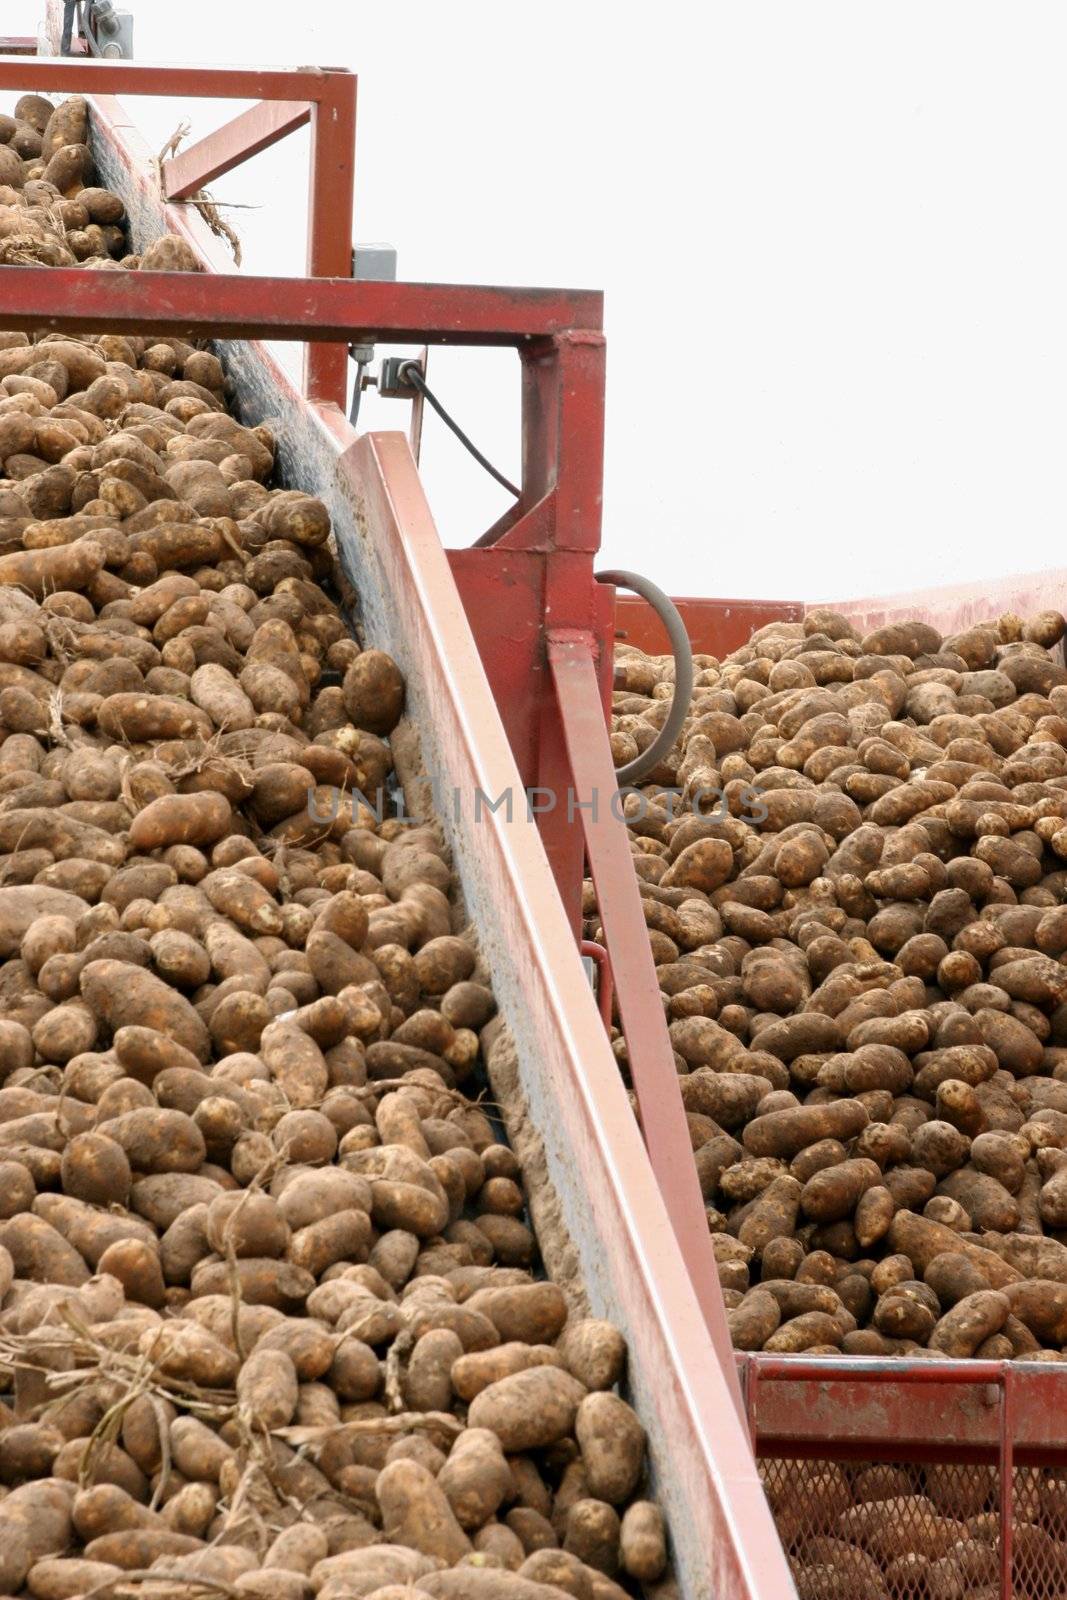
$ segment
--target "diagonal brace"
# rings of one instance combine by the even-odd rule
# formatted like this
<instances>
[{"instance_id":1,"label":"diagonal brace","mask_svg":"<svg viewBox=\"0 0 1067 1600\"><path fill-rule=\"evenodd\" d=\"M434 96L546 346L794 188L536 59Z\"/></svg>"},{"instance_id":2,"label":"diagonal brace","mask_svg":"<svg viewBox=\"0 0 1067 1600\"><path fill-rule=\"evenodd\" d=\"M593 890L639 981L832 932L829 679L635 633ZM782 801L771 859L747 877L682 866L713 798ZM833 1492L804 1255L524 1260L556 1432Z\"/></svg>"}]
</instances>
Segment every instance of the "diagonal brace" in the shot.
<instances>
[{"instance_id":1,"label":"diagonal brace","mask_svg":"<svg viewBox=\"0 0 1067 1600\"><path fill-rule=\"evenodd\" d=\"M735 1361L681 1094L625 825L618 815L617 786L593 652L593 636L577 630L559 630L548 635L548 655L573 783L572 795L555 797L579 816L614 978L615 992L642 1129L650 1160L709 1331L738 1410L742 1411Z\"/></svg>"},{"instance_id":2,"label":"diagonal brace","mask_svg":"<svg viewBox=\"0 0 1067 1600\"><path fill-rule=\"evenodd\" d=\"M218 178L309 122L311 114L310 103L302 101L261 101L212 133L163 163L163 188L167 201L184 200Z\"/></svg>"}]
</instances>

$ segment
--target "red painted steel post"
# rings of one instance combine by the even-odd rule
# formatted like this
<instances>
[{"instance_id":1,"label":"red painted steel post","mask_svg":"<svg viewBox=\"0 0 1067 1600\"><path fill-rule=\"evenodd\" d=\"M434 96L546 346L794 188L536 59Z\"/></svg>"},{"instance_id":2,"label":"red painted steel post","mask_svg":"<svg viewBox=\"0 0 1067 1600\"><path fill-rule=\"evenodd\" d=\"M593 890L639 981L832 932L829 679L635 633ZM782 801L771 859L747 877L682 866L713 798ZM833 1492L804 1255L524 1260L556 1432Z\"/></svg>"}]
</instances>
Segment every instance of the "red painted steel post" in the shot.
<instances>
[{"instance_id":1,"label":"red painted steel post","mask_svg":"<svg viewBox=\"0 0 1067 1600\"><path fill-rule=\"evenodd\" d=\"M582 939L580 948L582 955L593 961L596 966L598 976L597 997L599 1010L606 1029L610 1035L612 1023L614 991L613 975L609 956L605 947L596 941Z\"/></svg>"},{"instance_id":2,"label":"red painted steel post","mask_svg":"<svg viewBox=\"0 0 1067 1600\"><path fill-rule=\"evenodd\" d=\"M583 834L617 989L620 1016L646 1148L713 1343L743 1423L745 1418L728 1327L673 1056L625 826L612 809L617 790L597 676L594 668L591 635L549 633L549 657L575 790L571 805L571 826Z\"/></svg>"},{"instance_id":3,"label":"red painted steel post","mask_svg":"<svg viewBox=\"0 0 1067 1600\"><path fill-rule=\"evenodd\" d=\"M1005 1364L1001 1382L1001 1421L999 1458L1000 1474L1000 1492L999 1497L1000 1521L1001 1600L1012 1600L1013 1589L1014 1503L1014 1376L1010 1364Z\"/></svg>"},{"instance_id":4,"label":"red painted steel post","mask_svg":"<svg viewBox=\"0 0 1067 1600\"><path fill-rule=\"evenodd\" d=\"M311 128L311 181L309 193L307 270L310 277L351 277L352 266L356 115L356 78L349 73L326 73L326 92L313 106ZM304 388L309 399L334 403L346 410L348 374L348 343L307 345L305 349Z\"/></svg>"},{"instance_id":5,"label":"red painted steel post","mask_svg":"<svg viewBox=\"0 0 1067 1600\"><path fill-rule=\"evenodd\" d=\"M758 1457L758 1439L757 1396L760 1374L759 1366L752 1361L750 1357L742 1356L739 1363L744 1363L741 1367L746 1420L750 1442L754 1457Z\"/></svg>"},{"instance_id":6,"label":"red painted steel post","mask_svg":"<svg viewBox=\"0 0 1067 1600\"><path fill-rule=\"evenodd\" d=\"M595 660L599 674L611 671L611 610L593 578L593 565L601 540L603 449L607 349L601 332L572 330L552 338L550 357L536 363L537 383L530 398L538 413L529 449L524 441L524 482L529 471L533 493L550 488L552 517L544 575L542 637L547 650L554 629L580 629L596 641ZM572 805L577 777L557 695L545 695L538 782L557 791L556 808L544 818L543 834L565 903L580 936L581 891L585 862L582 828L576 826ZM501 542L510 547L522 531L519 526ZM600 736L606 740L606 728L601 715Z\"/></svg>"}]
</instances>

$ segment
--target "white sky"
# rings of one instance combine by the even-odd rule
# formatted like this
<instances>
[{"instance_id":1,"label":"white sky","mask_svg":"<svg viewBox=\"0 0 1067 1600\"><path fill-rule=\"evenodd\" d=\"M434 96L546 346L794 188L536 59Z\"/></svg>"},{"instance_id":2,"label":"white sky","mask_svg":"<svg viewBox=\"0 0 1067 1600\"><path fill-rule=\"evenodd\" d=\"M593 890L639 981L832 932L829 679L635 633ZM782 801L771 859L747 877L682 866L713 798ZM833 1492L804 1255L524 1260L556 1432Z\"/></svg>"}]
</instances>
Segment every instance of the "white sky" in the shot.
<instances>
[{"instance_id":1,"label":"white sky","mask_svg":"<svg viewBox=\"0 0 1067 1600\"><path fill-rule=\"evenodd\" d=\"M974 0L885 5L829 0L634 6L542 0L537 4L261 0L130 0L139 60L348 65L360 73L356 238L397 244L402 278L605 288L610 368L603 564L636 567L678 594L828 598L988 577L1064 563L1067 409L1067 242L1062 194L1067 170L1066 11L1044 0L1011 7ZM280 204L279 191L303 192L307 143L298 135L217 185L218 196L261 208L234 213L251 271L302 270L303 207ZM510 353L432 352L430 381L489 456L512 477L518 472L518 361ZM428 414L422 468L446 544L468 544L510 502ZM175 108L141 101L137 120L159 145L179 121ZM3 0L4 30L33 32L44 0ZM376 426L407 426L406 406L369 400L364 416ZM199 137L227 115L220 102L183 106Z\"/></svg>"}]
</instances>

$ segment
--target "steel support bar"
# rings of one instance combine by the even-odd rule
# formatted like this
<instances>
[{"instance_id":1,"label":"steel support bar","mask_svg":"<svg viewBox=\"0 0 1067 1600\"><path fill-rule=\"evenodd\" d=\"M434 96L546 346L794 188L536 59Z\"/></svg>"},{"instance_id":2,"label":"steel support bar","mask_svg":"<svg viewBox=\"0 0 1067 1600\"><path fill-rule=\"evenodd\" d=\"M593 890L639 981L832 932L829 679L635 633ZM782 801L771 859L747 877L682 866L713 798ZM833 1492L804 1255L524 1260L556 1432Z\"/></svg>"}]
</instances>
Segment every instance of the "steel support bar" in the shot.
<instances>
[{"instance_id":1,"label":"steel support bar","mask_svg":"<svg viewBox=\"0 0 1067 1600\"><path fill-rule=\"evenodd\" d=\"M574 787L565 800L572 827L580 822L612 965L622 1029L642 1128L649 1156L709 1331L725 1373L736 1380L733 1352L669 1036L625 827L616 810L616 784L599 685L592 654L592 636L549 634L548 654ZM730 1386L740 1417L744 1417L739 1386Z\"/></svg>"},{"instance_id":2,"label":"steel support bar","mask_svg":"<svg viewBox=\"0 0 1067 1600\"><path fill-rule=\"evenodd\" d=\"M162 164L164 195L170 201L180 201L197 192L211 182L279 141L289 133L307 124L311 117L311 103L304 101L262 101Z\"/></svg>"},{"instance_id":3,"label":"steel support bar","mask_svg":"<svg viewBox=\"0 0 1067 1600\"><path fill-rule=\"evenodd\" d=\"M1059 1464L1067 1463L1067 1374L1062 1366L1046 1363L846 1357L773 1357L757 1353L735 1355L746 1399L751 1435L757 1456L838 1460L971 1461L997 1464L1003 1456L1003 1427L1009 1426L1016 1464ZM996 1403L1010 1382L1008 1425Z\"/></svg>"},{"instance_id":4,"label":"steel support bar","mask_svg":"<svg viewBox=\"0 0 1067 1600\"><path fill-rule=\"evenodd\" d=\"M1013 1600L1014 1516L1014 1416L1015 1376L1009 1363L1005 1363L1001 1383L999 1486L1001 1600Z\"/></svg>"},{"instance_id":5,"label":"steel support bar","mask_svg":"<svg viewBox=\"0 0 1067 1600\"><path fill-rule=\"evenodd\" d=\"M164 97L326 101L333 95L332 79L352 76L348 69L316 67L292 69L240 68L205 66L160 66L91 58L77 60L52 57L21 57L0 57L0 89L97 95L144 95Z\"/></svg>"},{"instance_id":6,"label":"steel support bar","mask_svg":"<svg viewBox=\"0 0 1067 1600\"><path fill-rule=\"evenodd\" d=\"M32 56L37 54L37 39L29 36L0 36L0 56Z\"/></svg>"},{"instance_id":7,"label":"steel support bar","mask_svg":"<svg viewBox=\"0 0 1067 1600\"><path fill-rule=\"evenodd\" d=\"M347 341L358 336L401 343L427 342L462 345L515 345L569 328L598 325L603 297L593 292L471 286L223 275L202 273L107 273L68 268L10 266L0 275L0 322L12 331L124 332L196 338Z\"/></svg>"},{"instance_id":8,"label":"steel support bar","mask_svg":"<svg viewBox=\"0 0 1067 1600\"><path fill-rule=\"evenodd\" d=\"M311 124L311 179L308 204L306 269L310 278L351 278L352 260L356 122L356 77L335 75L330 81L328 94L313 104ZM305 347L304 392L313 400L331 401L347 412L348 335L335 344L310 343Z\"/></svg>"},{"instance_id":9,"label":"steel support bar","mask_svg":"<svg viewBox=\"0 0 1067 1600\"><path fill-rule=\"evenodd\" d=\"M329 496L343 558L360 588L367 641L393 653L408 677L409 715L420 731L421 754L443 793L460 799L442 813L498 998L520 1059L521 1116L543 1137L548 1175L577 1251L595 1315L616 1315L630 1339L629 1381L648 1430L657 1486L670 1520L679 1591L688 1600L788 1600L794 1590L747 1442L734 1410L730 1370L716 1356L629 1106L536 829L521 808L474 811L476 793L498 796L522 784L406 440L399 433L365 435L339 458L340 472ZM317 460L314 436L299 418L292 429L284 411L281 426L310 489ZM330 425L338 440L351 438L346 420L334 414ZM278 411L275 397L264 389L264 415Z\"/></svg>"}]
</instances>

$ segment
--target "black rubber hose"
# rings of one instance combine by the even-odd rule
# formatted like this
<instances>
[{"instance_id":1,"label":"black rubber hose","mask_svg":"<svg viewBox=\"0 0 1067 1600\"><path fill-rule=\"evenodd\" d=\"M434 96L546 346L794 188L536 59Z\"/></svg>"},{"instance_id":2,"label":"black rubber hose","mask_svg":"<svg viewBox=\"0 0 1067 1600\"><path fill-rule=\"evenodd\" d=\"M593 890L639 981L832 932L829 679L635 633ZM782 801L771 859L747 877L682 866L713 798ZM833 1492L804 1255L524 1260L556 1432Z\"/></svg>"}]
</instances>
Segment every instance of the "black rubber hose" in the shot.
<instances>
[{"instance_id":1,"label":"black rubber hose","mask_svg":"<svg viewBox=\"0 0 1067 1600\"><path fill-rule=\"evenodd\" d=\"M691 646L682 617L668 596L650 580L630 571L606 571L595 573L597 581L621 587L642 597L653 607L667 630L675 665L674 693L668 716L653 742L633 760L615 771L620 787L636 783L656 766L674 747L688 712L693 690L694 670Z\"/></svg>"},{"instance_id":2,"label":"black rubber hose","mask_svg":"<svg viewBox=\"0 0 1067 1600\"><path fill-rule=\"evenodd\" d=\"M521 495L521 490L493 465L452 417L424 380L421 370L416 362L407 362L400 369L401 376L422 395L425 400L484 470L502 486L518 499Z\"/></svg>"}]
</instances>

